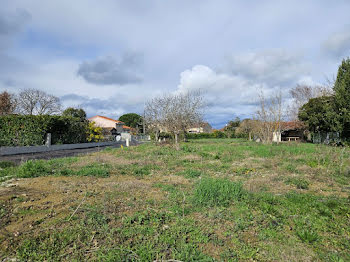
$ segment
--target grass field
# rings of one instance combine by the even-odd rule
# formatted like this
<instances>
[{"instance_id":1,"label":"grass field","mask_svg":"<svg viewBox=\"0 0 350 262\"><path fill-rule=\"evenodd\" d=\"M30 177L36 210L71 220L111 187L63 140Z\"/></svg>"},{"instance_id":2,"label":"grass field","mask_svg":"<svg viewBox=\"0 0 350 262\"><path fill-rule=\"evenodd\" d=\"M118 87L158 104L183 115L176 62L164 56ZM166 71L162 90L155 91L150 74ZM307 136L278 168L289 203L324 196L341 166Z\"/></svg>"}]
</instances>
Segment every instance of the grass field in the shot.
<instances>
[{"instance_id":1,"label":"grass field","mask_svg":"<svg viewBox=\"0 0 350 262\"><path fill-rule=\"evenodd\" d=\"M168 145L145 144L135 147L120 149L110 149L84 156L44 161L29 161L16 168L8 163L0 163L0 259L16 258L20 261L159 261L296 261L350 261L350 149L298 143L266 145L241 140L225 139L194 140L183 144L178 152Z\"/></svg>"}]
</instances>

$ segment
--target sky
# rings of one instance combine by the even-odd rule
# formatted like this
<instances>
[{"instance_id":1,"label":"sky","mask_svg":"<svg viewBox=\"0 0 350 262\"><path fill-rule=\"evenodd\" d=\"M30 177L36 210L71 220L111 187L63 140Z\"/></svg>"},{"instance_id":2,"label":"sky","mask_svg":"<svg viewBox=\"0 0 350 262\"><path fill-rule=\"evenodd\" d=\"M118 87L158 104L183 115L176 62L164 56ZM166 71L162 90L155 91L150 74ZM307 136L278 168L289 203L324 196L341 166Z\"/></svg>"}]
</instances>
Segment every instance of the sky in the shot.
<instances>
[{"instance_id":1,"label":"sky","mask_svg":"<svg viewBox=\"0 0 350 262\"><path fill-rule=\"evenodd\" d=\"M257 109L258 93L263 92L267 97L281 89L285 104L290 101L289 90L298 84L319 85L336 76L337 69L342 59L350 56L350 0L309 0L301 1L253 0L249 1L221 0L73 0L0 0L0 90L15 93L27 88L36 88L59 97L64 107L72 106L84 108L89 116L103 115L118 119L124 113L134 112L142 114L145 102L154 97L167 93L184 92L200 89L205 99L204 119L217 129L237 116L243 118L251 117Z\"/></svg>"}]
</instances>

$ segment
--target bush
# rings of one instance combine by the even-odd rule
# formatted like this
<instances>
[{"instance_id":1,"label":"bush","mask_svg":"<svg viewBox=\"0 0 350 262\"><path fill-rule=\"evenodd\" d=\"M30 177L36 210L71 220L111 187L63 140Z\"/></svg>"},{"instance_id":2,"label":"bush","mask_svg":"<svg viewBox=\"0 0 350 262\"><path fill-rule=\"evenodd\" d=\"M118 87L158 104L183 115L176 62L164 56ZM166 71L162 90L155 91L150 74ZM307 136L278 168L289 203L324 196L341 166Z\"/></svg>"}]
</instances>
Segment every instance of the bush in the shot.
<instances>
[{"instance_id":1,"label":"bush","mask_svg":"<svg viewBox=\"0 0 350 262\"><path fill-rule=\"evenodd\" d=\"M211 178L204 178L197 184L195 188L193 201L196 205L203 206L227 206L233 201L237 201L241 199L244 194L244 191L241 183L233 182L227 179Z\"/></svg>"}]
</instances>

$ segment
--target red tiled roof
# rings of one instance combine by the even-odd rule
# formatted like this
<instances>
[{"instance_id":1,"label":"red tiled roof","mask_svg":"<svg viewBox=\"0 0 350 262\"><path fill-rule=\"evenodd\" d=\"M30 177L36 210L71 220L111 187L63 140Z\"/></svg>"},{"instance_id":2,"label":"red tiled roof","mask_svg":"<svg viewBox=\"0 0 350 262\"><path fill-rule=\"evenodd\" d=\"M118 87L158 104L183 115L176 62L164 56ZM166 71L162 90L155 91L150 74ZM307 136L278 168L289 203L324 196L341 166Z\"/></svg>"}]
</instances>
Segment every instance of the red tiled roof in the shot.
<instances>
[{"instance_id":1,"label":"red tiled roof","mask_svg":"<svg viewBox=\"0 0 350 262\"><path fill-rule=\"evenodd\" d=\"M97 115L88 119L89 120L90 120L96 117L99 117L107 120L114 121L116 123L124 123L124 122L117 120L109 118L104 116Z\"/></svg>"},{"instance_id":2,"label":"red tiled roof","mask_svg":"<svg viewBox=\"0 0 350 262\"><path fill-rule=\"evenodd\" d=\"M126 129L130 129L132 128L125 125L123 125L123 128Z\"/></svg>"}]
</instances>

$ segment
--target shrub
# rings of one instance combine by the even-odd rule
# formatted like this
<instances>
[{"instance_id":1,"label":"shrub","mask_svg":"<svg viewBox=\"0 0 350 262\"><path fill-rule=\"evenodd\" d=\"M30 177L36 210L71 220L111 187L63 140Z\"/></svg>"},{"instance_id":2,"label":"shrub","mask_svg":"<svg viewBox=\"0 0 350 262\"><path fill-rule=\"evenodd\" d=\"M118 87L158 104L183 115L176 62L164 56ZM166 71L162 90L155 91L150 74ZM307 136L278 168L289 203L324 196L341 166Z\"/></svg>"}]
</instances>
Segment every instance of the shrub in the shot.
<instances>
[{"instance_id":1,"label":"shrub","mask_svg":"<svg viewBox=\"0 0 350 262\"><path fill-rule=\"evenodd\" d=\"M237 201L241 199L244 193L244 191L241 183L233 182L227 179L211 178L204 178L196 185L194 193L194 197L193 199L194 203L200 206L227 206L233 201Z\"/></svg>"},{"instance_id":2,"label":"shrub","mask_svg":"<svg viewBox=\"0 0 350 262\"><path fill-rule=\"evenodd\" d=\"M94 122L90 122L88 125L87 131L87 141L90 142L99 142L99 141L103 140L102 129L101 127L96 126Z\"/></svg>"}]
</instances>

